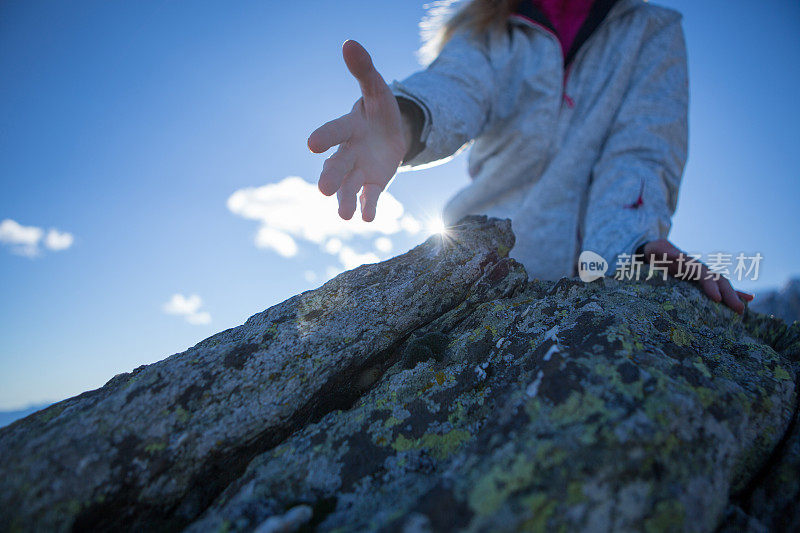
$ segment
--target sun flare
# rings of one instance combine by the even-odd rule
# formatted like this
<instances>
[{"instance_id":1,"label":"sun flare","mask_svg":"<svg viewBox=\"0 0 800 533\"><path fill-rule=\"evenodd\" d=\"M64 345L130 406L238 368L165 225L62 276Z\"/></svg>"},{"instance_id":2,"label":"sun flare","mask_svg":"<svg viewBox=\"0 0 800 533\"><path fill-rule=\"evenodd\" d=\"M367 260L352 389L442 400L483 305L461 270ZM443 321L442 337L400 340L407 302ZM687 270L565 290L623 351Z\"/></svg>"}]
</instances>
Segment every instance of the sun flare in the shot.
<instances>
[{"instance_id":1,"label":"sun flare","mask_svg":"<svg viewBox=\"0 0 800 533\"><path fill-rule=\"evenodd\" d=\"M446 226L440 217L436 216L431 218L426 221L425 226L427 231L430 235L437 234L445 234L447 230Z\"/></svg>"}]
</instances>

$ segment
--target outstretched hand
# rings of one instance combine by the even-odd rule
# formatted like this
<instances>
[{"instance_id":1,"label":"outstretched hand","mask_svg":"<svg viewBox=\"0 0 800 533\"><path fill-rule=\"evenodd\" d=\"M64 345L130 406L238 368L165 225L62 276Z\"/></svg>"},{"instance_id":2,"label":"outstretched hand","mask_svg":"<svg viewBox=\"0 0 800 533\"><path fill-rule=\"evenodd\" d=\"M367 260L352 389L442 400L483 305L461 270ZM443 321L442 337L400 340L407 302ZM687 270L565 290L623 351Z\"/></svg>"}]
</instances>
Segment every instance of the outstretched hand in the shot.
<instances>
[{"instance_id":1,"label":"outstretched hand","mask_svg":"<svg viewBox=\"0 0 800 533\"><path fill-rule=\"evenodd\" d=\"M337 193L340 217L348 221L356 211L356 196L360 193L362 220L369 222L375 219L378 198L394 175L411 142L410 129L403 119L395 97L384 80L375 68L367 51L357 42L348 39L343 46L343 58L349 70L359 83L362 95L348 114L322 125L311 134L308 140L308 148L315 153L321 153L338 145L337 151L325 161L318 183L319 191L328 196Z\"/></svg>"},{"instance_id":2,"label":"outstretched hand","mask_svg":"<svg viewBox=\"0 0 800 533\"><path fill-rule=\"evenodd\" d=\"M666 239L662 238L646 243L644 247L645 262L657 261L663 266L665 260L669 274L680 279L696 279L706 295L716 302L723 302L738 314L742 314L745 308L744 301L750 302L754 299L753 295L733 289L730 283L725 277L715 274L704 264L694 261L697 270L687 269L687 265L692 264L692 259Z\"/></svg>"}]
</instances>

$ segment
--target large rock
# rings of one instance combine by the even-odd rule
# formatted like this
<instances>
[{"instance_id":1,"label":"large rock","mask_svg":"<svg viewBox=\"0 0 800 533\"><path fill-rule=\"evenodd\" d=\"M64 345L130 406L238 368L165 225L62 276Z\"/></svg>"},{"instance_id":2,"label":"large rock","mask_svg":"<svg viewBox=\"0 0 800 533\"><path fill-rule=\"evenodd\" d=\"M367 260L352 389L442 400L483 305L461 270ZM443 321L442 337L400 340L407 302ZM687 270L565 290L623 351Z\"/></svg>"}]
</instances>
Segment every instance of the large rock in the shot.
<instances>
[{"instance_id":1,"label":"large rock","mask_svg":"<svg viewBox=\"0 0 800 533\"><path fill-rule=\"evenodd\" d=\"M798 481L790 472L800 466L795 389L800 332L775 318L749 313L743 319L703 296L693 285L672 280L527 282L524 269L506 256L514 241L508 222L472 216L444 237L436 236L403 256L353 270L253 317L242 326L217 334L187 351L113 379L102 388L65 401L0 430L0 526L3 530L188 529L193 531L396 530L664 530L712 531L717 528L780 527L798 518Z\"/></svg>"}]
</instances>

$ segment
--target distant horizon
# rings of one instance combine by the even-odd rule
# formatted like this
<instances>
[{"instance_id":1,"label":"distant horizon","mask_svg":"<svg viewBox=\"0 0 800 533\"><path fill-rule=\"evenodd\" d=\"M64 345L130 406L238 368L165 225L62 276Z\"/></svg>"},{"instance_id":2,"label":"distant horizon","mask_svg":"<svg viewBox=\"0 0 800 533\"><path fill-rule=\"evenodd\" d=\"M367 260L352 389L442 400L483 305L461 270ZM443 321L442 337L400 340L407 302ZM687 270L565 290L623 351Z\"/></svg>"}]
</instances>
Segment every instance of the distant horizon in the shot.
<instances>
[{"instance_id":1,"label":"distant horizon","mask_svg":"<svg viewBox=\"0 0 800 533\"><path fill-rule=\"evenodd\" d=\"M62 400L58 400L53 402L46 402L36 403L17 409L5 410L0 411L0 428L7 426L17 420L24 418L49 406Z\"/></svg>"}]
</instances>

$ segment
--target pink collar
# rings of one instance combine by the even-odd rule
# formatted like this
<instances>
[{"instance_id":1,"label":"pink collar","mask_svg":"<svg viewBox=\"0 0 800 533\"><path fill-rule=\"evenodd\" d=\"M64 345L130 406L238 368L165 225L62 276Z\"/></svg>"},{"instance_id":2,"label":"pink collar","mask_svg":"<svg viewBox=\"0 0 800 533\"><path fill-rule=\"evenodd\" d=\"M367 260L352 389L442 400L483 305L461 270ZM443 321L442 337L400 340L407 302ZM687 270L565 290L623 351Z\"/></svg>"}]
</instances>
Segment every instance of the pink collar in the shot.
<instances>
[{"instance_id":1,"label":"pink collar","mask_svg":"<svg viewBox=\"0 0 800 533\"><path fill-rule=\"evenodd\" d=\"M553 27L561 45L563 56L566 57L581 27L588 16L594 0L532 0L533 4L544 14Z\"/></svg>"}]
</instances>

